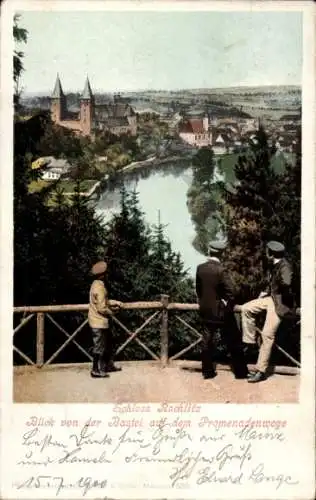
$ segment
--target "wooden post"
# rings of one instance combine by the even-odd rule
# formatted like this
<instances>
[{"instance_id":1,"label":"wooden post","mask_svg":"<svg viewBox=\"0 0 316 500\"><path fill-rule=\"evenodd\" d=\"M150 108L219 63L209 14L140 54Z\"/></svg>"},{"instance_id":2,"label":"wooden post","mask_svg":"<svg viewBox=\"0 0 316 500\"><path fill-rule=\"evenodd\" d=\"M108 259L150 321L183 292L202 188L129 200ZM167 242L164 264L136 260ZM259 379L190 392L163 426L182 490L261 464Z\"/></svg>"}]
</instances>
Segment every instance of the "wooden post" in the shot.
<instances>
[{"instance_id":1,"label":"wooden post","mask_svg":"<svg viewBox=\"0 0 316 500\"><path fill-rule=\"evenodd\" d=\"M168 362L168 345L169 341L168 336L168 309L167 309L169 301L169 296L162 293L161 298L161 302L163 306L162 314L161 329L161 364L164 369L167 366Z\"/></svg>"},{"instance_id":2,"label":"wooden post","mask_svg":"<svg viewBox=\"0 0 316 500\"><path fill-rule=\"evenodd\" d=\"M37 314L37 328L36 349L36 363L37 367L42 367L44 363L44 322L45 314L41 312Z\"/></svg>"}]
</instances>

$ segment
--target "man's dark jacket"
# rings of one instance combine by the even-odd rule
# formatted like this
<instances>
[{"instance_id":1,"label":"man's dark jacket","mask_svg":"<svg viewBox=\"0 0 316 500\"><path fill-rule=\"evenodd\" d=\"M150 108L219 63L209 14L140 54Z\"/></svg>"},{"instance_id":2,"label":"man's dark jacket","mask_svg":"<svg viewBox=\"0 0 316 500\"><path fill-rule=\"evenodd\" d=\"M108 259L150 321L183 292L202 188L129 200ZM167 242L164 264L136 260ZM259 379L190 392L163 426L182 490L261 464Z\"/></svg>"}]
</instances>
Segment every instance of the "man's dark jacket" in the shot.
<instances>
[{"instance_id":1,"label":"man's dark jacket","mask_svg":"<svg viewBox=\"0 0 316 500\"><path fill-rule=\"evenodd\" d=\"M289 262L284 258L283 258L274 265L271 271L270 280L270 287L269 291L271 295L275 305L275 310L279 317L286 316L291 310L294 306L294 303L292 291L292 279L293 273L292 268Z\"/></svg>"},{"instance_id":2,"label":"man's dark jacket","mask_svg":"<svg viewBox=\"0 0 316 500\"><path fill-rule=\"evenodd\" d=\"M196 292L201 312L207 312L215 318L221 318L224 311L223 304L220 299L224 299L227 303L226 311L230 310L232 311L234 304L234 290L230 279L220 262L210 259L210 260L199 265L196 272Z\"/></svg>"}]
</instances>

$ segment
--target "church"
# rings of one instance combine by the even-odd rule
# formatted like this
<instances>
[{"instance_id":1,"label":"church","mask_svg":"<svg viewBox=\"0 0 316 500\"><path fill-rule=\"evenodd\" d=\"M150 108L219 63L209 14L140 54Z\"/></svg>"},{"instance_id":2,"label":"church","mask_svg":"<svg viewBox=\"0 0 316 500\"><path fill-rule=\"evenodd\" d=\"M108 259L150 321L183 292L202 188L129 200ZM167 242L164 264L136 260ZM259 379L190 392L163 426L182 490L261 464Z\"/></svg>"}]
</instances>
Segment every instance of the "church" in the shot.
<instances>
[{"instance_id":1,"label":"church","mask_svg":"<svg viewBox=\"0 0 316 500\"><path fill-rule=\"evenodd\" d=\"M86 80L83 91L80 97L80 108L78 114L68 110L66 96L63 91L59 75L57 75L55 86L51 98L51 115L53 122L59 125L72 130L78 134L92 137L97 130L101 130L108 131L116 135L129 134L133 136L137 135L137 118L133 109L129 104L122 102L118 96L115 96L113 102L108 104L96 104L88 76Z\"/></svg>"}]
</instances>

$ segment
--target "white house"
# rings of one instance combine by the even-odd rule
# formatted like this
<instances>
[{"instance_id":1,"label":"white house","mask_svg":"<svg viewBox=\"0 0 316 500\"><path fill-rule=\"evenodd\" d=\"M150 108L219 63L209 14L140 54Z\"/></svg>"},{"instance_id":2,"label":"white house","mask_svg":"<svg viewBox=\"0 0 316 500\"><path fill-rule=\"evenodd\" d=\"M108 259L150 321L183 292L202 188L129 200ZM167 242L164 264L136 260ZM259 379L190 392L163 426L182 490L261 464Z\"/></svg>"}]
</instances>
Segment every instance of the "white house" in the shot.
<instances>
[{"instance_id":1,"label":"white house","mask_svg":"<svg viewBox=\"0 0 316 500\"><path fill-rule=\"evenodd\" d=\"M220 130L214 132L213 137L212 149L213 149L215 155L222 155L230 152L233 150L235 142L234 136L231 135L224 131Z\"/></svg>"},{"instance_id":2,"label":"white house","mask_svg":"<svg viewBox=\"0 0 316 500\"><path fill-rule=\"evenodd\" d=\"M214 154L220 155L221 154L225 154L227 151L227 147L223 134L219 133L214 136L213 145L212 143L212 148L214 152Z\"/></svg>"},{"instance_id":3,"label":"white house","mask_svg":"<svg viewBox=\"0 0 316 500\"><path fill-rule=\"evenodd\" d=\"M42 179L45 180L50 181L57 180L61 177L62 173L60 170L61 169L50 168L52 169L49 169L42 174Z\"/></svg>"},{"instance_id":4,"label":"white house","mask_svg":"<svg viewBox=\"0 0 316 500\"><path fill-rule=\"evenodd\" d=\"M51 156L41 158L42 163L43 167L43 172L41 177L43 180L52 181L57 180L63 175L68 173L71 168L71 166L66 159L57 159Z\"/></svg>"}]
</instances>

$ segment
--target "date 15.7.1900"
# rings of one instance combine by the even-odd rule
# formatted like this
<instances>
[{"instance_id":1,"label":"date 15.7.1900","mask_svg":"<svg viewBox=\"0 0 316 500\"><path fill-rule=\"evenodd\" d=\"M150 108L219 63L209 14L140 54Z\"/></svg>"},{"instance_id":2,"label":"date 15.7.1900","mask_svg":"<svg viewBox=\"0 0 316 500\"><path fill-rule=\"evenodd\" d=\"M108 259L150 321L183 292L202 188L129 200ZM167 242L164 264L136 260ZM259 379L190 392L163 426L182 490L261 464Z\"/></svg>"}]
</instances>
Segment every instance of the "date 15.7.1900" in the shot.
<instances>
[{"instance_id":1,"label":"date 15.7.1900","mask_svg":"<svg viewBox=\"0 0 316 500\"><path fill-rule=\"evenodd\" d=\"M107 479L97 479L90 477L82 477L75 481L70 484L65 482L64 477L60 476L38 475L40 476L33 476L28 478L23 482L16 485L17 489L28 489L39 488L44 489L46 488L51 489L55 489L56 495L57 497L62 489L72 489L81 491L82 496L85 496L89 490L94 489L105 489L107 486Z\"/></svg>"}]
</instances>

